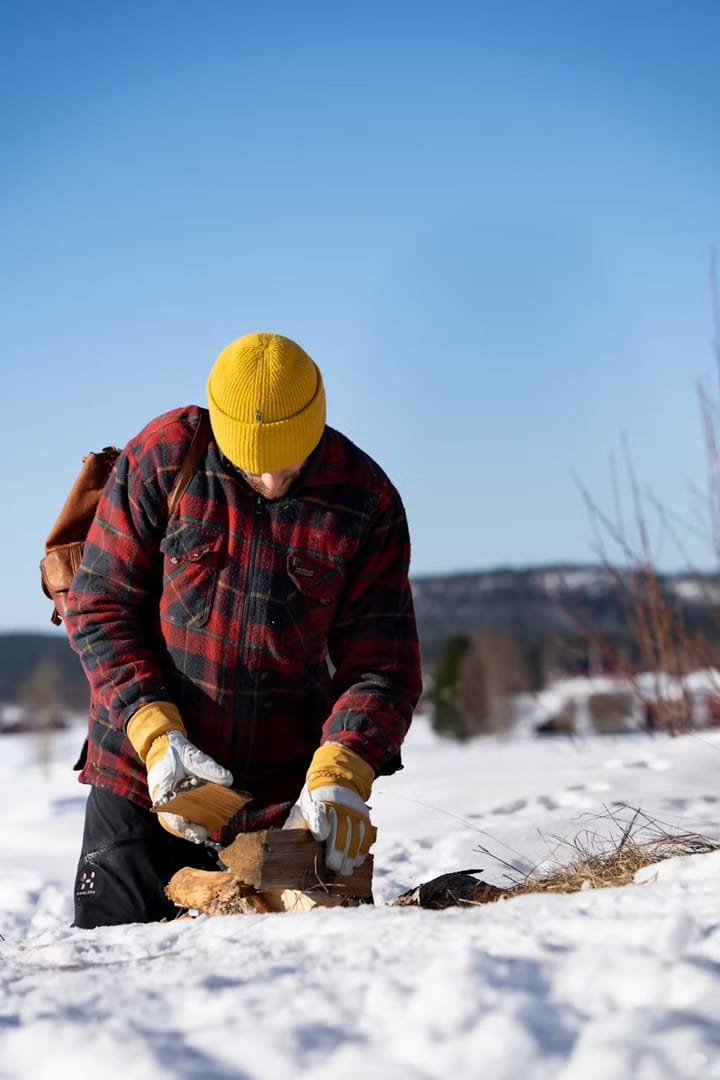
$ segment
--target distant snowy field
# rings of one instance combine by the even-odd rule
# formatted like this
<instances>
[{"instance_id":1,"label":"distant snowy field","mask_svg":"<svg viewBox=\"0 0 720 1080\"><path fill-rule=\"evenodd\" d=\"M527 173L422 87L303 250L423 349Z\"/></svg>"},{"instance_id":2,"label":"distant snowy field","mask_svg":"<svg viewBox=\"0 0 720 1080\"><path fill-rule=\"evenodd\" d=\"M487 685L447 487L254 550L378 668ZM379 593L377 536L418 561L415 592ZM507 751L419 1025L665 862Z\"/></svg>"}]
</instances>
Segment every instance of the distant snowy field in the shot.
<instances>
[{"instance_id":1,"label":"distant snowy field","mask_svg":"<svg viewBox=\"0 0 720 1080\"><path fill-rule=\"evenodd\" d=\"M558 896L527 896L482 907L437 912L385 906L402 891L447 871L481 867L486 881L507 883L505 862L523 871L548 858L568 861L562 843L585 831L613 838L607 815L629 805L675 829L720 837L720 733L674 738L638 735L543 740L520 736L504 741L485 739L461 746L438 740L419 718L406 744L404 772L377 782L371 803L377 826L375 908L197 919L168 924L79 931L70 929L72 888L85 793L70 768L82 737L81 728L53 738L51 766L42 767L39 742L31 736L0 736L0 1078L67 1076L160 1080L175 1078L359 1080L438 1078L497 1080L650 1080L720 1077L720 853L669 861L631 887Z\"/></svg>"}]
</instances>

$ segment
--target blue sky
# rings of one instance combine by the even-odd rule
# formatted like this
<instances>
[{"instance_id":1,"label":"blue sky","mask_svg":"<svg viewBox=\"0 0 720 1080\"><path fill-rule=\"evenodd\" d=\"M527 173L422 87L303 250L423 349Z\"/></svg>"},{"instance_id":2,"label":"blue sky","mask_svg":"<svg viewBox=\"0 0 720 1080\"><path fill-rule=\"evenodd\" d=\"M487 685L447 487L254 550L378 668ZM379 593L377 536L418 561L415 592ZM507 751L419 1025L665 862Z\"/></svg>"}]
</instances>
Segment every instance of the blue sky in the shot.
<instances>
[{"instance_id":1,"label":"blue sky","mask_svg":"<svg viewBox=\"0 0 720 1080\"><path fill-rule=\"evenodd\" d=\"M594 558L591 531L572 472L603 502L610 500L609 457L627 431L638 475L669 505L690 513L692 484L702 483L704 461L694 386L713 372L708 253L720 240L720 92L716 61L720 8L716 2L563 2L325 4L4 2L0 9L0 345L4 371L3 496L6 518L1 629L45 629L50 611L39 591L37 566L46 535L86 451L129 440L153 415L204 398L207 373L223 345L250 330L276 330L297 339L323 368L330 420L379 460L403 494L412 530L414 574ZM660 555L670 567L680 561L667 546Z\"/></svg>"}]
</instances>

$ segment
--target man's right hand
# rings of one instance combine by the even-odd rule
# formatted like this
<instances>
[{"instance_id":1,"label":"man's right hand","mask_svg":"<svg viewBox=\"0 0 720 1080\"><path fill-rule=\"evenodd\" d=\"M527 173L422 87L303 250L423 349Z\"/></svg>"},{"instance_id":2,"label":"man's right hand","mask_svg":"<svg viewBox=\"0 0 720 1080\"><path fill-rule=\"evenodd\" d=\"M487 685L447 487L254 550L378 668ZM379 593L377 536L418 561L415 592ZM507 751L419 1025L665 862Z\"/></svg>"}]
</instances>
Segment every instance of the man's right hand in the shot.
<instances>
[{"instance_id":1,"label":"man's right hand","mask_svg":"<svg viewBox=\"0 0 720 1080\"><path fill-rule=\"evenodd\" d=\"M209 781L225 786L231 786L233 778L230 772L188 740L177 707L168 702L154 702L141 707L128 723L127 735L138 755L145 764L148 772L148 788L154 807L172 797L187 781ZM203 843L209 834L205 827L178 815L159 811L158 816L161 825L170 833L196 843Z\"/></svg>"},{"instance_id":2,"label":"man's right hand","mask_svg":"<svg viewBox=\"0 0 720 1080\"><path fill-rule=\"evenodd\" d=\"M148 787L154 807L168 800L188 783L194 780L214 782L223 786L231 786L233 778L231 773L192 743L180 731L170 731L154 740L147 755ZM158 816L164 828L176 835L196 843L202 843L207 839L208 833L205 827L178 815L159 811Z\"/></svg>"}]
</instances>

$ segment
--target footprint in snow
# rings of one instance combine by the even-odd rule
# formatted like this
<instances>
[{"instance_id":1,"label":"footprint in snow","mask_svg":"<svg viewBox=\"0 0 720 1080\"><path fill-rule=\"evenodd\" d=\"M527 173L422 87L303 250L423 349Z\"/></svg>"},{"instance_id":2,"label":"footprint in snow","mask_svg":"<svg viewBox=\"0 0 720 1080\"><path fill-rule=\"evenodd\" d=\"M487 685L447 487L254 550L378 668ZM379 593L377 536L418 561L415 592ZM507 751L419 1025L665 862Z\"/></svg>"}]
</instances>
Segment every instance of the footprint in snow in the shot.
<instances>
[{"instance_id":1,"label":"footprint in snow","mask_svg":"<svg viewBox=\"0 0 720 1080\"><path fill-rule=\"evenodd\" d=\"M640 769L645 769L658 772L667 771L672 768L671 762L661 758L648 758L625 763L627 768Z\"/></svg>"},{"instance_id":2,"label":"footprint in snow","mask_svg":"<svg viewBox=\"0 0 720 1080\"><path fill-rule=\"evenodd\" d=\"M494 815L505 815L512 814L525 809L528 807L528 801L524 799L518 799L500 806L490 812Z\"/></svg>"}]
</instances>

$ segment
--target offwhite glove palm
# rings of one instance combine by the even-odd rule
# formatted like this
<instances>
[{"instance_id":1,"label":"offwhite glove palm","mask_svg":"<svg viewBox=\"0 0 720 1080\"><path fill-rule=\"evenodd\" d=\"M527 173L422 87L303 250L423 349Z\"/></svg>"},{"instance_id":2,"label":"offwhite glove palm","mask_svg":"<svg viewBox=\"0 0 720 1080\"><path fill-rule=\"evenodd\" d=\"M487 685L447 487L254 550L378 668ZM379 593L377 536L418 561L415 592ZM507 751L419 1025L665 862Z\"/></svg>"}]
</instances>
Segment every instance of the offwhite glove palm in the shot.
<instances>
[{"instance_id":1,"label":"offwhite glove palm","mask_svg":"<svg viewBox=\"0 0 720 1080\"><path fill-rule=\"evenodd\" d=\"M340 744L326 743L317 750L308 771L306 782L283 827L288 828L308 828L316 840L326 841L325 861L327 868L343 875L350 875L364 862L376 834L371 822L366 800L369 796L374 772L370 766L357 755Z\"/></svg>"},{"instance_id":2,"label":"offwhite glove palm","mask_svg":"<svg viewBox=\"0 0 720 1080\"><path fill-rule=\"evenodd\" d=\"M180 731L172 730L154 740L147 754L146 764L148 768L148 787L154 806L161 804L187 786L192 786L193 782L209 781L225 786L231 786L233 778L231 773L190 741ZM176 814L159 812L158 816L166 830L195 843L203 843L207 838L208 832L205 827Z\"/></svg>"}]
</instances>

